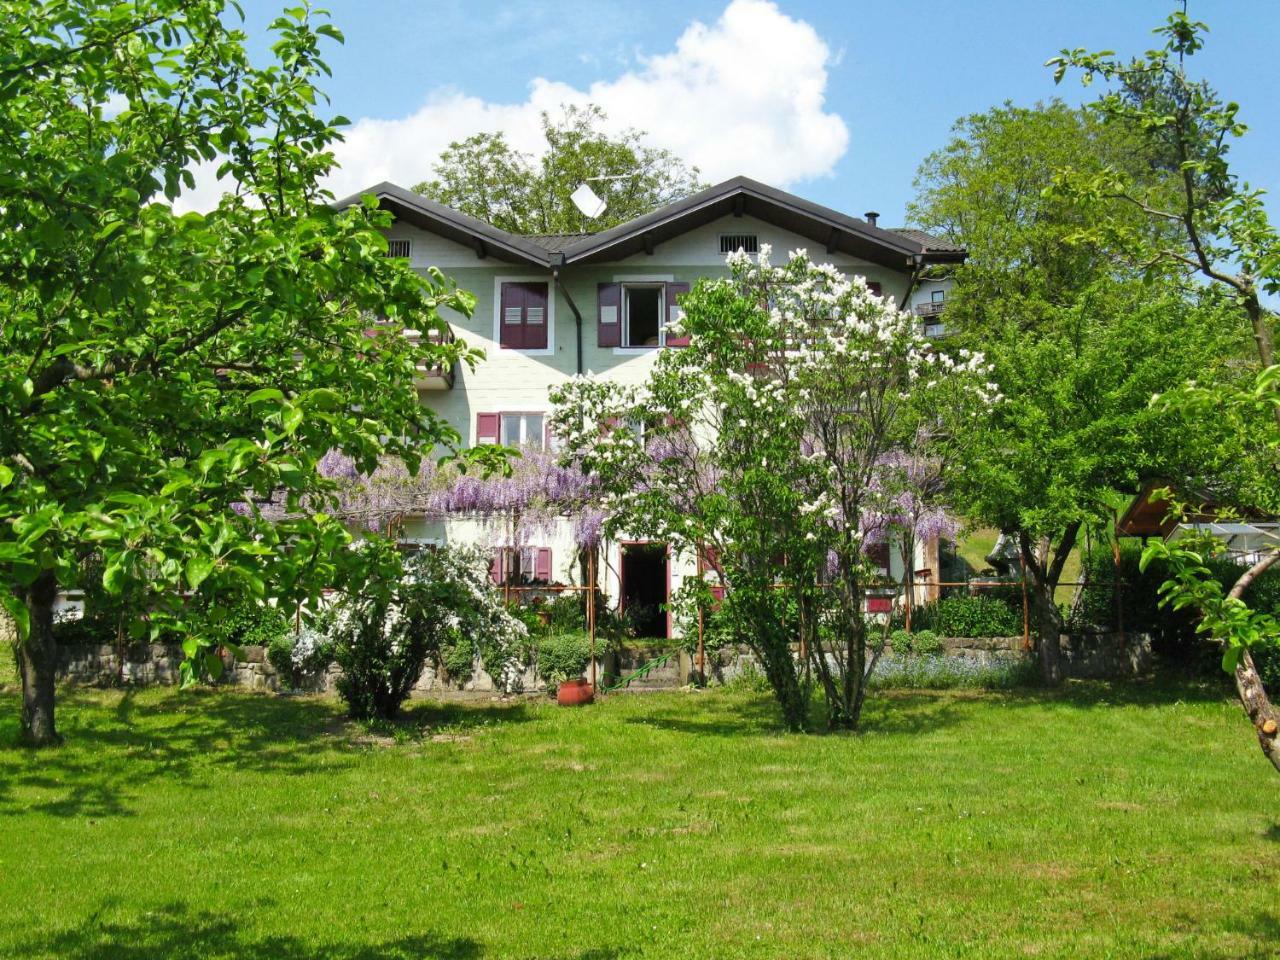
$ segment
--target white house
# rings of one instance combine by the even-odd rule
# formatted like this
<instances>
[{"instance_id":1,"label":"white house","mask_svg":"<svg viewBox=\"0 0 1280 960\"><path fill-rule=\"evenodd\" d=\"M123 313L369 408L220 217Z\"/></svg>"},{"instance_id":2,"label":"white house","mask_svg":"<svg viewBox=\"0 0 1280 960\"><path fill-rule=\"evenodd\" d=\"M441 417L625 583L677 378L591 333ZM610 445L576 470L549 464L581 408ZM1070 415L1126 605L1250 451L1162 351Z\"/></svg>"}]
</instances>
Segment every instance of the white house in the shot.
<instances>
[{"instance_id":1,"label":"white house","mask_svg":"<svg viewBox=\"0 0 1280 960\"><path fill-rule=\"evenodd\" d=\"M964 260L964 250L918 231L880 228L873 213L858 219L740 176L603 233L518 237L386 182L368 189L396 219L388 234L392 255L407 257L414 268L438 267L478 298L473 317L450 316L453 335L483 349L488 358L474 369L433 370L420 382L422 402L452 424L467 443L546 444L549 389L577 372L634 384L643 381L659 350L668 347L666 323L677 297L699 278L726 275L725 255L742 247L750 254L766 243L780 253L801 248L914 309L930 332L938 334L948 281L929 279L929 268ZM664 544L608 543L600 579L603 591L621 606L662 604L696 566L693 557L673 556ZM568 523L531 548L520 566L525 578L566 583L580 581L575 548ZM493 532L480 520L407 518L403 536L422 542L484 543ZM936 545L925 545L918 565L936 567ZM668 635L672 626L667 618L653 624L653 633ZM896 557L891 572L900 577Z\"/></svg>"}]
</instances>

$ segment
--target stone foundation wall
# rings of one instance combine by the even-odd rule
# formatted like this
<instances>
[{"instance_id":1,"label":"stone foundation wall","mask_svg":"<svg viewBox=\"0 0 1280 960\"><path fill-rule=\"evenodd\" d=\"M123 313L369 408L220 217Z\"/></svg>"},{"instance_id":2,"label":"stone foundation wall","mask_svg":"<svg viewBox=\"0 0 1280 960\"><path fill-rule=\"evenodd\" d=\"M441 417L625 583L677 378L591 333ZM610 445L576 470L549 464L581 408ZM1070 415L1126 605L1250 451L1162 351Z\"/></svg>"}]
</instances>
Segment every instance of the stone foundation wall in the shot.
<instances>
[{"instance_id":1,"label":"stone foundation wall","mask_svg":"<svg viewBox=\"0 0 1280 960\"><path fill-rule=\"evenodd\" d=\"M134 644L121 649L111 645L59 647L59 673L62 678L82 683L140 685L178 683L182 654L178 645ZM1067 675L1082 678L1119 678L1135 676L1150 669L1152 654L1149 634L1110 634L1063 635L1063 654ZM943 638L943 655L987 667L1025 660L1035 662L1036 652L1024 650L1021 637L996 638ZM241 661L225 656L223 684L277 692L283 685L263 646L246 646ZM597 679L629 675L670 649L658 645L610 651L596 661ZM463 683L439 675L433 665L428 665L414 689L421 694L460 692L498 692L493 679L480 667ZM694 681L697 670L696 657L682 650L665 664L632 685L632 689L672 688ZM749 649L728 647L706 653L706 671L709 682L725 682L747 671L760 669ZM521 689L526 692L545 692L546 684L531 664L521 678ZM334 692L338 669L334 666L311 683L309 692Z\"/></svg>"}]
</instances>

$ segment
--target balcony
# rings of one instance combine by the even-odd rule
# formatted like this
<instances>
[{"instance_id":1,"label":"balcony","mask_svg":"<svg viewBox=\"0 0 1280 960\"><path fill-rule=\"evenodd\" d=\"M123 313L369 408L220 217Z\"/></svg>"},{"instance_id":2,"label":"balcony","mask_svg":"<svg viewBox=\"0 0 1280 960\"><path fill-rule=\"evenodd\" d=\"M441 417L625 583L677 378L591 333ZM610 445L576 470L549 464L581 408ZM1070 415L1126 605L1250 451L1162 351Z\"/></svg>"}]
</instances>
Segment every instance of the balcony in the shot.
<instances>
[{"instance_id":1,"label":"balcony","mask_svg":"<svg viewBox=\"0 0 1280 960\"><path fill-rule=\"evenodd\" d=\"M455 363L445 367L420 364L415 375L415 385L422 390L449 390L453 388L455 380ZM446 327L444 334L437 330L428 331L426 335L429 343L436 344L452 343L455 339L451 328ZM421 340L422 332L414 330L405 330L405 336L416 342Z\"/></svg>"},{"instance_id":2,"label":"balcony","mask_svg":"<svg viewBox=\"0 0 1280 960\"><path fill-rule=\"evenodd\" d=\"M942 319L946 306L946 301L935 301L916 304L913 310L914 315L921 320L922 334L927 337L942 337L948 334L946 326Z\"/></svg>"}]
</instances>

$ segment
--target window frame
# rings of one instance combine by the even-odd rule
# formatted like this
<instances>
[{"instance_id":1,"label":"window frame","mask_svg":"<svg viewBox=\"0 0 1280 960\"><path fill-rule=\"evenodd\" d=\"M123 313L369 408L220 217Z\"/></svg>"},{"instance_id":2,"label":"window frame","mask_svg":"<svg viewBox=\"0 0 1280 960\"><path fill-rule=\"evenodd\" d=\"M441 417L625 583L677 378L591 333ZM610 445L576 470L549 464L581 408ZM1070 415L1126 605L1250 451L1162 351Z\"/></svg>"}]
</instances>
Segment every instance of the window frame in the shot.
<instances>
[{"instance_id":1,"label":"window frame","mask_svg":"<svg viewBox=\"0 0 1280 960\"><path fill-rule=\"evenodd\" d=\"M541 425L538 450L544 452L548 450L547 434L549 415L548 411L524 410L503 410L494 412L499 416L498 439L499 445L519 447L525 445L528 429L528 418L534 416L541 418ZM505 423L507 417L518 417L520 421L521 440L515 444L507 444L504 439Z\"/></svg>"},{"instance_id":2,"label":"window frame","mask_svg":"<svg viewBox=\"0 0 1280 960\"><path fill-rule=\"evenodd\" d=\"M625 344L629 334L629 309L627 291L629 287L659 287L659 343L655 346L619 346L610 348L616 356L643 355L666 347L666 328L667 320L666 297L666 284L678 282L673 274L651 275L614 275L611 281L620 285L620 342Z\"/></svg>"},{"instance_id":3,"label":"window frame","mask_svg":"<svg viewBox=\"0 0 1280 960\"><path fill-rule=\"evenodd\" d=\"M553 278L546 274L500 275L494 278L493 297L493 318L492 339L496 349L504 353L528 356L552 356L555 352L555 307L556 299ZM504 284L531 284L533 283L544 284L546 288L546 308L543 320L546 330L546 348L525 348L505 346L502 343L502 327L504 320L502 313L502 292Z\"/></svg>"}]
</instances>

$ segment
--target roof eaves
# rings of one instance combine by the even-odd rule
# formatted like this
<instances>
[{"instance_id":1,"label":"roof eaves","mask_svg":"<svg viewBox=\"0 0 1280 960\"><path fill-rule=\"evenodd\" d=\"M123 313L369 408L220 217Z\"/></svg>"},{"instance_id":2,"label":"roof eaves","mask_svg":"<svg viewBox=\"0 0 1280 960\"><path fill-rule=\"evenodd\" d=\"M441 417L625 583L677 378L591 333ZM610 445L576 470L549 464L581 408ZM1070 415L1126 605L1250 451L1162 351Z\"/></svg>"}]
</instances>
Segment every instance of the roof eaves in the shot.
<instances>
[{"instance_id":1,"label":"roof eaves","mask_svg":"<svg viewBox=\"0 0 1280 960\"><path fill-rule=\"evenodd\" d=\"M709 206L739 194L745 195L807 217L839 230L854 234L907 256L923 255L929 260L929 251L915 240L878 227L828 208L745 177L735 177L693 195L564 248L566 261L570 262L600 253L610 247L653 229L692 215Z\"/></svg>"},{"instance_id":2,"label":"roof eaves","mask_svg":"<svg viewBox=\"0 0 1280 960\"><path fill-rule=\"evenodd\" d=\"M359 204L364 196L371 194L382 200L387 200L427 217L444 223L485 243L491 244L536 265L551 267L560 261L559 254L548 250L526 238L508 232L393 184L385 181L335 203L334 207L343 208Z\"/></svg>"}]
</instances>

